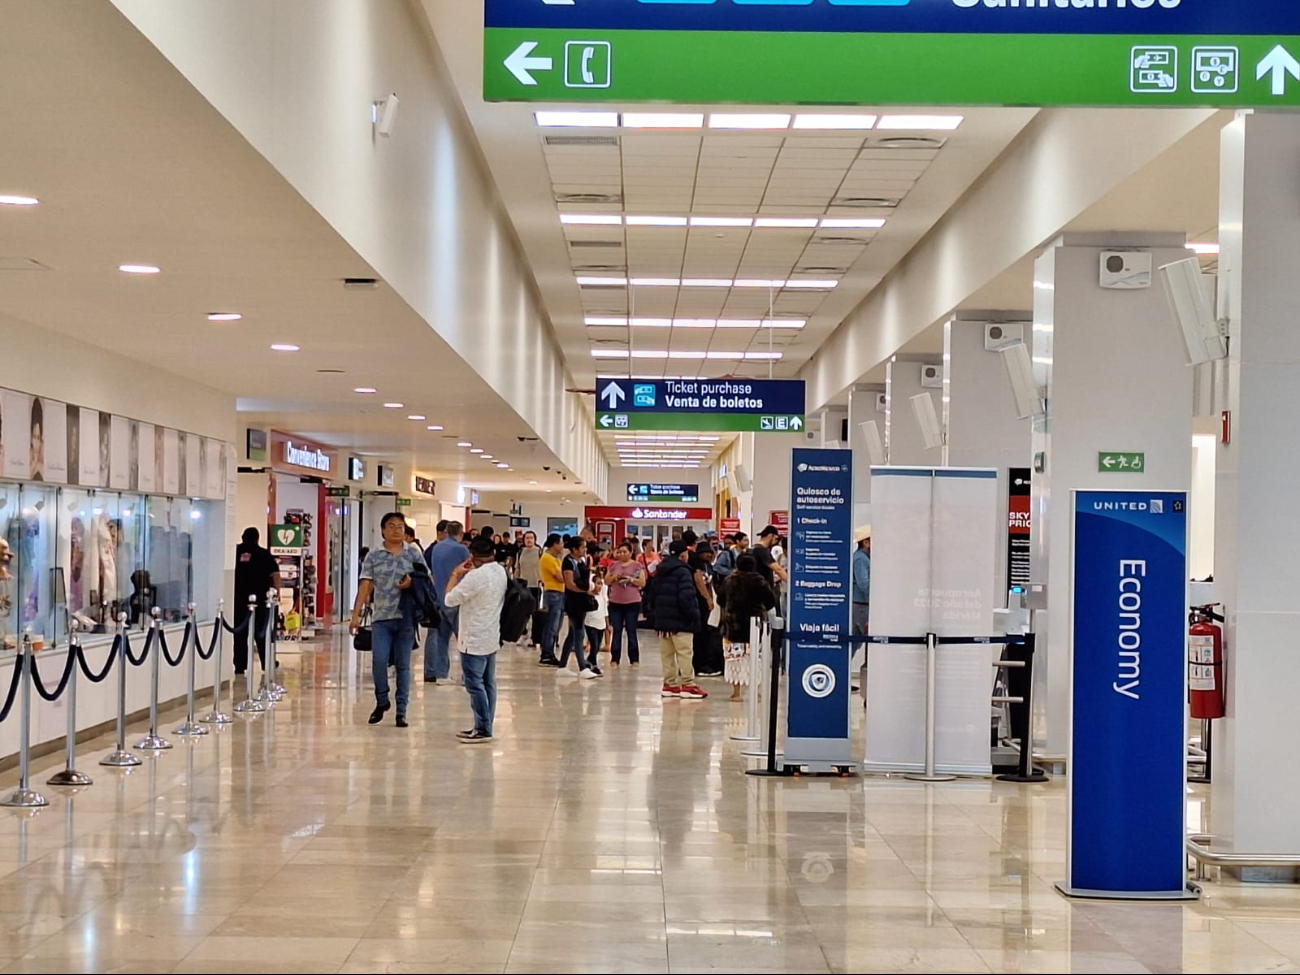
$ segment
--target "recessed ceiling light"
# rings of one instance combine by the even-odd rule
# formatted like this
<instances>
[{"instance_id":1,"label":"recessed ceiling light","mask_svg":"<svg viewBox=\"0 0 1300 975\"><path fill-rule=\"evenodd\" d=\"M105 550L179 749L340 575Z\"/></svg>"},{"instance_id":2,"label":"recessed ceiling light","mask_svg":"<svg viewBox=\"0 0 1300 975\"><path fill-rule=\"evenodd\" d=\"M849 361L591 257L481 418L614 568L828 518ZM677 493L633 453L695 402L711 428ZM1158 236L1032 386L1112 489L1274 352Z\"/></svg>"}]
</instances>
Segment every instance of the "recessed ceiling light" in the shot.
<instances>
[{"instance_id":1,"label":"recessed ceiling light","mask_svg":"<svg viewBox=\"0 0 1300 975\"><path fill-rule=\"evenodd\" d=\"M214 312L207 315L208 322L231 322L241 320L243 316L239 313L227 312Z\"/></svg>"},{"instance_id":2,"label":"recessed ceiling light","mask_svg":"<svg viewBox=\"0 0 1300 975\"><path fill-rule=\"evenodd\" d=\"M472 443L470 442L461 441L457 443L457 447L466 448L472 447Z\"/></svg>"},{"instance_id":3,"label":"recessed ceiling light","mask_svg":"<svg viewBox=\"0 0 1300 975\"><path fill-rule=\"evenodd\" d=\"M484 448L471 448L470 451L471 454L480 454L484 453Z\"/></svg>"},{"instance_id":4,"label":"recessed ceiling light","mask_svg":"<svg viewBox=\"0 0 1300 975\"><path fill-rule=\"evenodd\" d=\"M0 205L20 207L28 207L38 205L40 201L36 198L27 196L17 195L6 195L0 195Z\"/></svg>"},{"instance_id":5,"label":"recessed ceiling light","mask_svg":"<svg viewBox=\"0 0 1300 975\"><path fill-rule=\"evenodd\" d=\"M886 220L882 218L826 218L821 221L820 226L825 229L878 229L886 226Z\"/></svg>"},{"instance_id":6,"label":"recessed ceiling light","mask_svg":"<svg viewBox=\"0 0 1300 975\"><path fill-rule=\"evenodd\" d=\"M442 425L435 425L437 424L427 426L426 430L436 432L445 430Z\"/></svg>"},{"instance_id":7,"label":"recessed ceiling light","mask_svg":"<svg viewBox=\"0 0 1300 975\"><path fill-rule=\"evenodd\" d=\"M404 404L400 402L387 402L383 404L385 408L393 409L397 409L404 408Z\"/></svg>"},{"instance_id":8,"label":"recessed ceiling light","mask_svg":"<svg viewBox=\"0 0 1300 975\"><path fill-rule=\"evenodd\" d=\"M492 455L484 453L482 455L482 459L490 460L494 459Z\"/></svg>"},{"instance_id":9,"label":"recessed ceiling light","mask_svg":"<svg viewBox=\"0 0 1300 975\"><path fill-rule=\"evenodd\" d=\"M528 483L531 485L536 485L539 483L535 480L530 480Z\"/></svg>"},{"instance_id":10,"label":"recessed ceiling light","mask_svg":"<svg viewBox=\"0 0 1300 975\"><path fill-rule=\"evenodd\" d=\"M623 224L623 217L616 214L560 214L560 221L564 225L619 226Z\"/></svg>"},{"instance_id":11,"label":"recessed ceiling light","mask_svg":"<svg viewBox=\"0 0 1300 975\"><path fill-rule=\"evenodd\" d=\"M614 112L556 111L539 111L534 113L536 124L540 127L593 127L606 128L618 126L618 115Z\"/></svg>"},{"instance_id":12,"label":"recessed ceiling light","mask_svg":"<svg viewBox=\"0 0 1300 975\"><path fill-rule=\"evenodd\" d=\"M864 130L873 128L876 124L878 115L810 114L800 114L795 116L793 128L797 129L812 130Z\"/></svg>"},{"instance_id":13,"label":"recessed ceiling light","mask_svg":"<svg viewBox=\"0 0 1300 975\"><path fill-rule=\"evenodd\" d=\"M1221 253L1221 245L1216 243L1187 243L1186 248L1201 256L1219 256Z\"/></svg>"},{"instance_id":14,"label":"recessed ceiling light","mask_svg":"<svg viewBox=\"0 0 1300 975\"><path fill-rule=\"evenodd\" d=\"M688 221L686 217L629 215L625 219L626 226L686 227Z\"/></svg>"},{"instance_id":15,"label":"recessed ceiling light","mask_svg":"<svg viewBox=\"0 0 1300 975\"><path fill-rule=\"evenodd\" d=\"M417 414L408 415L408 420L415 421L423 421L428 418L424 415Z\"/></svg>"},{"instance_id":16,"label":"recessed ceiling light","mask_svg":"<svg viewBox=\"0 0 1300 975\"><path fill-rule=\"evenodd\" d=\"M371 387L358 387L354 389L354 393L366 395L375 394L377 390Z\"/></svg>"},{"instance_id":17,"label":"recessed ceiling light","mask_svg":"<svg viewBox=\"0 0 1300 975\"><path fill-rule=\"evenodd\" d=\"M734 227L745 228L752 227L754 223L754 218L728 217L693 217L689 219L692 227Z\"/></svg>"},{"instance_id":18,"label":"recessed ceiling light","mask_svg":"<svg viewBox=\"0 0 1300 975\"><path fill-rule=\"evenodd\" d=\"M502 462L495 465L500 469L508 469L508 464Z\"/></svg>"},{"instance_id":19,"label":"recessed ceiling light","mask_svg":"<svg viewBox=\"0 0 1300 975\"><path fill-rule=\"evenodd\" d=\"M702 128L704 124L704 113L664 113L624 112L622 118L622 125L627 128Z\"/></svg>"},{"instance_id":20,"label":"recessed ceiling light","mask_svg":"<svg viewBox=\"0 0 1300 975\"><path fill-rule=\"evenodd\" d=\"M300 347L293 344L279 343L277 344L273 344L269 347L274 351L281 352L296 352L300 351Z\"/></svg>"},{"instance_id":21,"label":"recessed ceiling light","mask_svg":"<svg viewBox=\"0 0 1300 975\"><path fill-rule=\"evenodd\" d=\"M760 217L755 220L755 226L759 228L815 228L818 224L818 218L792 218Z\"/></svg>"},{"instance_id":22,"label":"recessed ceiling light","mask_svg":"<svg viewBox=\"0 0 1300 975\"><path fill-rule=\"evenodd\" d=\"M121 272L132 274L147 275L156 274L160 273L160 268L156 266L139 264L123 264L118 267Z\"/></svg>"},{"instance_id":23,"label":"recessed ceiling light","mask_svg":"<svg viewBox=\"0 0 1300 975\"><path fill-rule=\"evenodd\" d=\"M716 129L784 129L789 127L791 116L787 114L772 113L758 114L714 113L709 116L709 127Z\"/></svg>"},{"instance_id":24,"label":"recessed ceiling light","mask_svg":"<svg viewBox=\"0 0 1300 975\"><path fill-rule=\"evenodd\" d=\"M883 130L951 131L958 129L964 120L964 116L956 115L886 115L879 119L877 128Z\"/></svg>"}]
</instances>

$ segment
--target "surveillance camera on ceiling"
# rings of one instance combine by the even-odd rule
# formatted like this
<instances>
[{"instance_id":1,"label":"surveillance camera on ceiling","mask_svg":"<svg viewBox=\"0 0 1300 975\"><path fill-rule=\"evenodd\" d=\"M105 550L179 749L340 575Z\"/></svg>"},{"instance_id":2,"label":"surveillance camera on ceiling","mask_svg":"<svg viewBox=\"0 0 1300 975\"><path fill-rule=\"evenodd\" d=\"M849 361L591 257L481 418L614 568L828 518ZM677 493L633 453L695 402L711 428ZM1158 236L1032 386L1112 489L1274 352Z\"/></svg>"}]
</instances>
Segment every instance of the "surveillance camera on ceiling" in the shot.
<instances>
[{"instance_id":1,"label":"surveillance camera on ceiling","mask_svg":"<svg viewBox=\"0 0 1300 975\"><path fill-rule=\"evenodd\" d=\"M1160 273L1172 311L1181 331L1189 364L1196 365L1224 358L1227 354L1228 322L1218 318L1212 305L1210 280L1203 274L1198 259L1193 257L1162 266Z\"/></svg>"}]
</instances>

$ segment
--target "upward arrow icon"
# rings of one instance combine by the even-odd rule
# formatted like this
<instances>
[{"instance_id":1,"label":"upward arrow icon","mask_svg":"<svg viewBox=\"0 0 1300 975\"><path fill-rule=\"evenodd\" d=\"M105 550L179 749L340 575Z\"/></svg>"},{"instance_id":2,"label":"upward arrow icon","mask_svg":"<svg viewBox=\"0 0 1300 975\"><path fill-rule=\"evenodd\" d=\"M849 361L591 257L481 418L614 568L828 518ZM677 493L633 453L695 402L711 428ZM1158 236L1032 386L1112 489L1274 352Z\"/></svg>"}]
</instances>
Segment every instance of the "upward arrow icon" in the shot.
<instances>
[{"instance_id":1,"label":"upward arrow icon","mask_svg":"<svg viewBox=\"0 0 1300 975\"><path fill-rule=\"evenodd\" d=\"M1285 95L1288 74L1300 81L1300 62L1287 50L1279 44L1261 61L1257 68L1257 80L1262 80L1271 73L1271 91L1273 96L1280 97Z\"/></svg>"},{"instance_id":2,"label":"upward arrow icon","mask_svg":"<svg viewBox=\"0 0 1300 975\"><path fill-rule=\"evenodd\" d=\"M617 409L619 403L626 398L626 394L620 385L614 382L610 382L600 393L600 398L608 403L608 409Z\"/></svg>"}]
</instances>

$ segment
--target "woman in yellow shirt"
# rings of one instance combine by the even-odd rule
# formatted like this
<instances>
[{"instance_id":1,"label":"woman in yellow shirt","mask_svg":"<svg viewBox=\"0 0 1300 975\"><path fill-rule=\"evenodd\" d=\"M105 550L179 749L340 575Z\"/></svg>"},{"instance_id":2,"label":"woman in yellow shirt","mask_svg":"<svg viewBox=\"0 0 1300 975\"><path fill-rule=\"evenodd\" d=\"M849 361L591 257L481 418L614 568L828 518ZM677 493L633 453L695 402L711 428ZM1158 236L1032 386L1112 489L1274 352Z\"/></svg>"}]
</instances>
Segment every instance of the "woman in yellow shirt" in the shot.
<instances>
[{"instance_id":1,"label":"woman in yellow shirt","mask_svg":"<svg viewBox=\"0 0 1300 975\"><path fill-rule=\"evenodd\" d=\"M540 559L540 573L543 592L544 608L547 618L541 649L539 665L559 667L555 651L564 611L564 600L565 584L561 562L564 550L563 540L559 534L551 534L546 539L545 550Z\"/></svg>"}]
</instances>

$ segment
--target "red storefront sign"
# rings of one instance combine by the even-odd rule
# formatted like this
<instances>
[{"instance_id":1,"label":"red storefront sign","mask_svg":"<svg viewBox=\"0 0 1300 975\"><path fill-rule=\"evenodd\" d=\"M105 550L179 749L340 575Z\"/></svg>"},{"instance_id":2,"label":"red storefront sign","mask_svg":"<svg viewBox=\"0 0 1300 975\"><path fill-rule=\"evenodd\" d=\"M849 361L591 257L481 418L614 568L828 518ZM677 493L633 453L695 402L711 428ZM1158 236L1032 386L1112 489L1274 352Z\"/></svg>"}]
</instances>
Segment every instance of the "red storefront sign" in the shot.
<instances>
[{"instance_id":1,"label":"red storefront sign","mask_svg":"<svg viewBox=\"0 0 1300 975\"><path fill-rule=\"evenodd\" d=\"M770 510L769 524L776 528L783 534L787 534L789 529L789 510Z\"/></svg>"},{"instance_id":2,"label":"red storefront sign","mask_svg":"<svg viewBox=\"0 0 1300 975\"><path fill-rule=\"evenodd\" d=\"M282 472L329 479L339 477L336 452L332 449L298 436L272 430L271 438L270 461L273 469Z\"/></svg>"},{"instance_id":3,"label":"red storefront sign","mask_svg":"<svg viewBox=\"0 0 1300 975\"><path fill-rule=\"evenodd\" d=\"M721 518L719 521L719 530L722 535L734 534L741 531L741 519L737 518Z\"/></svg>"},{"instance_id":4,"label":"red storefront sign","mask_svg":"<svg viewBox=\"0 0 1300 975\"><path fill-rule=\"evenodd\" d=\"M663 522L667 523L702 522L712 522L714 518L714 510L710 508L663 505L646 505L642 506L586 506L585 517L588 522L604 519L610 519L637 522Z\"/></svg>"}]
</instances>

